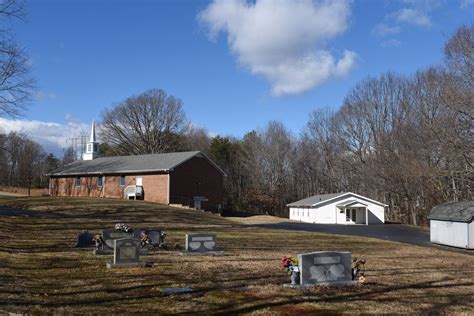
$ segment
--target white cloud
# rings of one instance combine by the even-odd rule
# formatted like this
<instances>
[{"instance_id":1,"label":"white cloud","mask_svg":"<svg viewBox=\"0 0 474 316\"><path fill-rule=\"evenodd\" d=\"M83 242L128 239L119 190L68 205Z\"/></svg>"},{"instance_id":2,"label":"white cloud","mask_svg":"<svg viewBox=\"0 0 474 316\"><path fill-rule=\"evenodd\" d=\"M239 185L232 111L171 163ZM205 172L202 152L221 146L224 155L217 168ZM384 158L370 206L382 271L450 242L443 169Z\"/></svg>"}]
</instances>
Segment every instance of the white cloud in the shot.
<instances>
[{"instance_id":1,"label":"white cloud","mask_svg":"<svg viewBox=\"0 0 474 316\"><path fill-rule=\"evenodd\" d=\"M57 99L57 95L55 93L51 92L37 91L35 94L35 99L38 101L53 100Z\"/></svg>"},{"instance_id":2,"label":"white cloud","mask_svg":"<svg viewBox=\"0 0 474 316\"><path fill-rule=\"evenodd\" d=\"M463 9L467 9L471 7L472 6L474 6L474 0L461 0L460 4L460 8Z\"/></svg>"},{"instance_id":3,"label":"white cloud","mask_svg":"<svg viewBox=\"0 0 474 316\"><path fill-rule=\"evenodd\" d=\"M33 140L42 145L43 145L48 152L52 152L59 155L63 149L71 145L67 143L67 139L73 137L78 136L82 133L87 133L90 127L88 124L70 120L65 124L61 124L53 122L49 122L34 120L12 119L0 118L0 132L4 133L15 132L20 132L25 134Z\"/></svg>"},{"instance_id":4,"label":"white cloud","mask_svg":"<svg viewBox=\"0 0 474 316\"><path fill-rule=\"evenodd\" d=\"M428 29L432 26L432 21L430 16L431 12L443 5L443 1L439 0L401 0L400 3L399 9L386 14L383 19L383 21L375 26L372 30L372 35L384 38L391 37L409 29L410 26L421 27ZM399 39L384 39L379 43L383 47L393 47L400 46L401 42Z\"/></svg>"},{"instance_id":5,"label":"white cloud","mask_svg":"<svg viewBox=\"0 0 474 316\"><path fill-rule=\"evenodd\" d=\"M379 44L383 47L387 47L385 48L392 47L397 47L401 45L401 42L399 40L395 39L391 39L383 41Z\"/></svg>"},{"instance_id":6,"label":"white cloud","mask_svg":"<svg viewBox=\"0 0 474 316\"><path fill-rule=\"evenodd\" d=\"M385 23L381 23L377 25L376 25L372 31L372 34L375 35L383 37L385 36L394 35L400 33L401 29L400 26L394 25L395 26L388 25Z\"/></svg>"},{"instance_id":7,"label":"white cloud","mask_svg":"<svg viewBox=\"0 0 474 316\"><path fill-rule=\"evenodd\" d=\"M247 68L253 74L262 76L271 82L273 95L278 96L305 92L333 77L345 76L354 66L356 54L350 51L345 51L339 61L325 48L328 41L347 30L351 10L349 1L345 0L332 1L326 0L315 2L308 0L258 0L254 3L236 0L214 0L206 9L199 13L198 20L204 25L208 27L210 40L215 40L221 32L227 34L227 40L230 50L237 58L240 64Z\"/></svg>"},{"instance_id":8,"label":"white cloud","mask_svg":"<svg viewBox=\"0 0 474 316\"><path fill-rule=\"evenodd\" d=\"M414 9L410 8L404 8L394 13L395 14L396 20L400 22L401 22L418 26L426 27L430 27L431 25L431 21L430 17L426 14L419 10Z\"/></svg>"}]
</instances>

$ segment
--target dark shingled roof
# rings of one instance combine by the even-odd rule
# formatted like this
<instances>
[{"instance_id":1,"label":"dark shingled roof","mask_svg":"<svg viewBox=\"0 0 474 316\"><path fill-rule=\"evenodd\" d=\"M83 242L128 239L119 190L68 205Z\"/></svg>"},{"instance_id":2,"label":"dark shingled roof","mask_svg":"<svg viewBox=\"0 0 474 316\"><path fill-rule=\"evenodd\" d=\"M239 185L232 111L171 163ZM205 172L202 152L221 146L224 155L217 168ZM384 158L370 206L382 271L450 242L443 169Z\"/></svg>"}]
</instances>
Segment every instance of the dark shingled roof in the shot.
<instances>
[{"instance_id":1,"label":"dark shingled roof","mask_svg":"<svg viewBox=\"0 0 474 316\"><path fill-rule=\"evenodd\" d=\"M474 201L464 201L460 202L448 202L437 206L432 209L427 219L434 220L440 220L462 222L469 222L473 220L474 216Z\"/></svg>"},{"instance_id":2,"label":"dark shingled roof","mask_svg":"<svg viewBox=\"0 0 474 316\"><path fill-rule=\"evenodd\" d=\"M346 192L340 192L342 193L325 194L321 195L317 195L307 198L288 204L286 205L289 206L311 206L317 203L334 198L346 194Z\"/></svg>"},{"instance_id":3,"label":"dark shingled roof","mask_svg":"<svg viewBox=\"0 0 474 316\"><path fill-rule=\"evenodd\" d=\"M205 158L221 172L225 175L224 171L217 166L213 161L199 151L191 151L189 152L181 152L158 154L153 154L129 156L125 156L103 157L92 160L86 160L76 161L70 164L64 166L50 173L49 176L87 175L100 174L120 174L142 172L166 172L176 167L190 159L196 156Z\"/></svg>"}]
</instances>

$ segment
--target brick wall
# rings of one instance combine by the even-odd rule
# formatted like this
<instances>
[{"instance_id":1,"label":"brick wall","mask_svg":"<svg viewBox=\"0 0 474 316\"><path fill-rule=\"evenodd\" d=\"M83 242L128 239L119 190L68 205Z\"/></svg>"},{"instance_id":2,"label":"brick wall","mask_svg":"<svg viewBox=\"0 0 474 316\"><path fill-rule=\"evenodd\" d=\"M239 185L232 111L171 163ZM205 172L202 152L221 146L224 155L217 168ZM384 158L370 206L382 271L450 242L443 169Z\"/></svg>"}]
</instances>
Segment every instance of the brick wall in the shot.
<instances>
[{"instance_id":1,"label":"brick wall","mask_svg":"<svg viewBox=\"0 0 474 316\"><path fill-rule=\"evenodd\" d=\"M90 196L97 197L102 196L103 192L103 187L98 187L96 184L97 178L88 176L89 177L81 177L81 183L80 187L76 187L76 177L51 178L51 195L56 196Z\"/></svg>"},{"instance_id":2,"label":"brick wall","mask_svg":"<svg viewBox=\"0 0 474 316\"><path fill-rule=\"evenodd\" d=\"M170 196L174 198L184 198L190 201L191 206L194 206L192 200L194 196L204 196L208 198L208 202L202 202L202 209L214 209L223 202L223 174L215 168L207 159L199 157L194 157L176 168L170 174Z\"/></svg>"},{"instance_id":3,"label":"brick wall","mask_svg":"<svg viewBox=\"0 0 474 316\"><path fill-rule=\"evenodd\" d=\"M145 200L165 204L169 204L169 191L168 193L169 188L168 184L169 182L169 174L156 174L154 175L146 175L142 176L142 181L145 194Z\"/></svg>"},{"instance_id":4,"label":"brick wall","mask_svg":"<svg viewBox=\"0 0 474 316\"><path fill-rule=\"evenodd\" d=\"M124 189L129 185L134 185L137 177L142 177L142 182L145 195L144 196L145 200L164 204L168 204L168 174L150 174L146 175L125 175L125 186L120 186L120 175L106 175L104 179L102 187L97 187L97 176L81 176L81 186L76 188L76 177L63 177L59 178L55 177L51 177L51 195L56 196L87 196L96 197L119 198L123 198L124 194Z\"/></svg>"}]
</instances>

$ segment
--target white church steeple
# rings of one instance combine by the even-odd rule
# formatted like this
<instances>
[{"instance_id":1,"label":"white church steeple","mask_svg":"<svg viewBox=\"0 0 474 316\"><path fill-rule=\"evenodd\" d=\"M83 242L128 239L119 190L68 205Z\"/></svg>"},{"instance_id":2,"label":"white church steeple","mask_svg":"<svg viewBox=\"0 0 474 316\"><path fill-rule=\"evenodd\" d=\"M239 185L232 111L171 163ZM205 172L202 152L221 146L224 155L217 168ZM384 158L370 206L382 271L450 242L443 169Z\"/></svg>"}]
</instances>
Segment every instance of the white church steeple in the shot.
<instances>
[{"instance_id":1,"label":"white church steeple","mask_svg":"<svg viewBox=\"0 0 474 316\"><path fill-rule=\"evenodd\" d=\"M96 140L95 125L94 120L92 123L90 139L86 146L86 150L84 154L83 152L82 159L85 160L92 160L98 157L98 147L99 143Z\"/></svg>"}]
</instances>

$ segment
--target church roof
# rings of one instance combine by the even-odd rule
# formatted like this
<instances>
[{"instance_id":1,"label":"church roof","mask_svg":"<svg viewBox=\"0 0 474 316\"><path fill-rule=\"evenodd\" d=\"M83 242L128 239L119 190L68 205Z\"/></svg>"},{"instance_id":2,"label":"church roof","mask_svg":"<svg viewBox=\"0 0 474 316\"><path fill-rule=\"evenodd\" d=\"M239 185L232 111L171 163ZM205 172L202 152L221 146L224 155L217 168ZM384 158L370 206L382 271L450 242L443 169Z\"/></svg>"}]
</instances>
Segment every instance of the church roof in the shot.
<instances>
[{"instance_id":1,"label":"church roof","mask_svg":"<svg viewBox=\"0 0 474 316\"><path fill-rule=\"evenodd\" d=\"M342 193L325 194L312 196L289 204L286 206L313 206L318 203L331 199L344 195L347 192L340 192Z\"/></svg>"},{"instance_id":2,"label":"church roof","mask_svg":"<svg viewBox=\"0 0 474 316\"><path fill-rule=\"evenodd\" d=\"M168 172L192 158L196 157L205 158L217 169L224 175L226 175L222 169L208 157L199 151L191 151L187 152L180 152L156 154L125 156L102 157L91 160L82 160L73 162L58 169L47 175L52 176L69 176L90 175L113 174L141 173L154 172Z\"/></svg>"},{"instance_id":3,"label":"church roof","mask_svg":"<svg viewBox=\"0 0 474 316\"><path fill-rule=\"evenodd\" d=\"M387 205L378 201L370 199L370 198L363 196L350 192L339 192L341 193L324 194L312 196L292 203L287 204L288 207L318 207L324 205L328 203L336 202L342 199L349 198L355 198L344 203L336 206L349 206L349 205L357 202L361 203L360 200L369 202L380 205L385 207Z\"/></svg>"}]
</instances>

